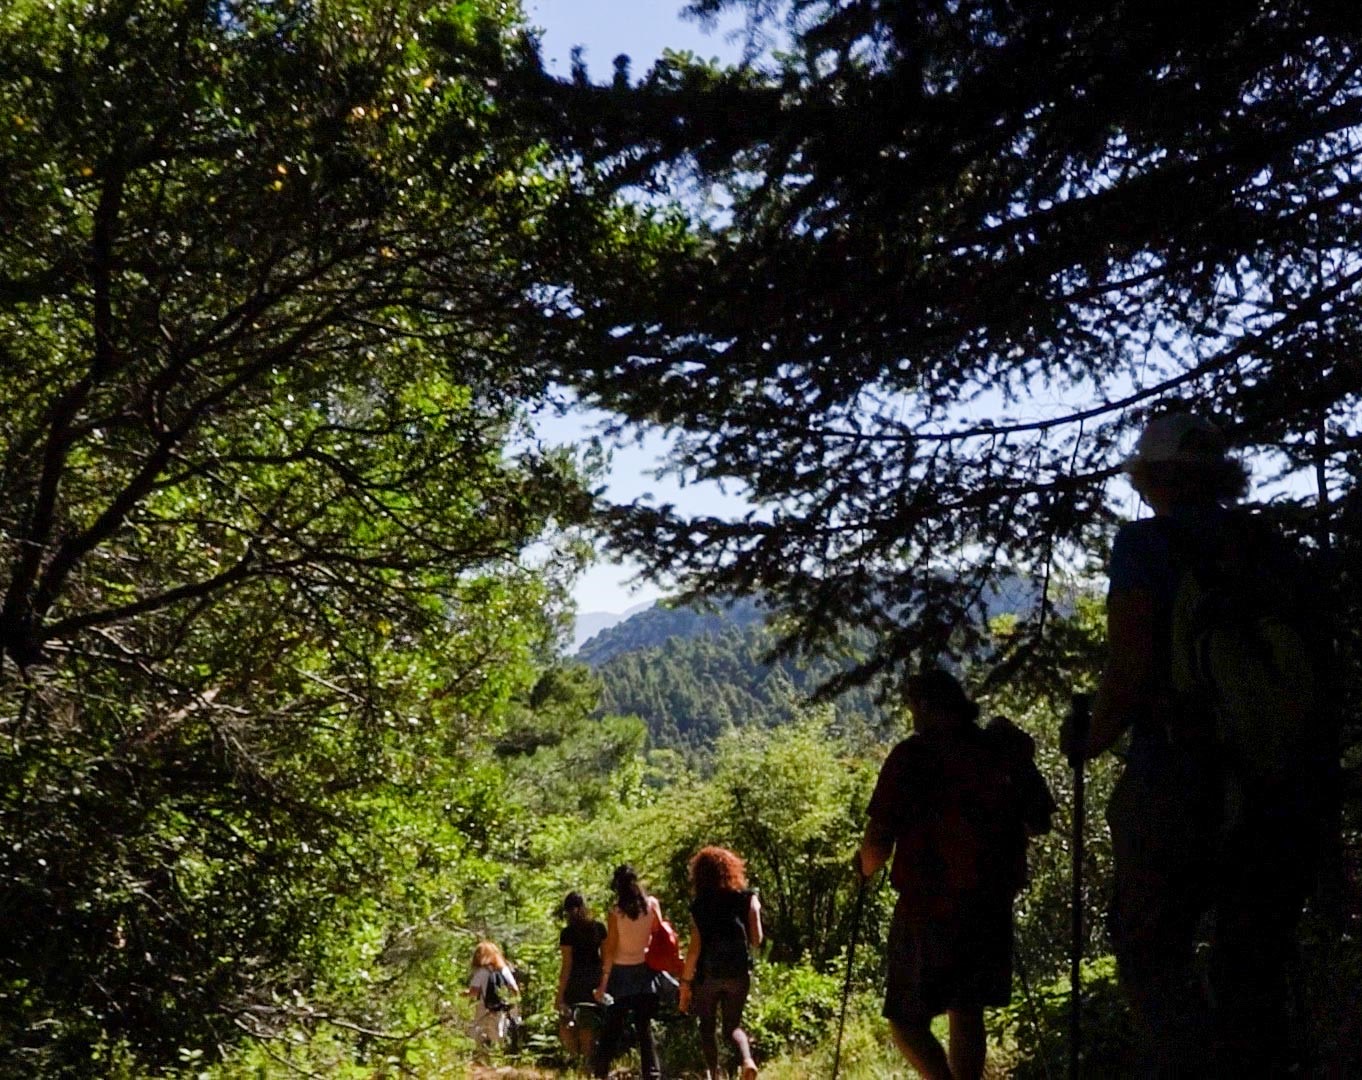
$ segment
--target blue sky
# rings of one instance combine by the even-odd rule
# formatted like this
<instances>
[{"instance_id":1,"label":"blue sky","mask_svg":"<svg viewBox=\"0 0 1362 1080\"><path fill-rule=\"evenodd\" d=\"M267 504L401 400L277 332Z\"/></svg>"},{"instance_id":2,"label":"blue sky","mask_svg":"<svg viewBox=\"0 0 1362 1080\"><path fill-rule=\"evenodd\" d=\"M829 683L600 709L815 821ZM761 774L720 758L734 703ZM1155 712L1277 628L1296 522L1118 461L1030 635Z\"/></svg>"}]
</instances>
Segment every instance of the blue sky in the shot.
<instances>
[{"instance_id":1,"label":"blue sky","mask_svg":"<svg viewBox=\"0 0 1362 1080\"><path fill-rule=\"evenodd\" d=\"M590 75L599 82L611 78L614 57L623 52L631 57L633 74L640 77L667 48L692 51L702 56L737 61L742 43L730 39L733 29L742 23L733 17L709 33L693 20L681 20L682 0L523 0L529 23L542 29L542 53L549 70L565 75L570 69L572 47L581 44ZM746 505L735 496L724 496L711 488L681 488L674 479L659 481L651 476L666 455L666 441L659 436L648 436L641 445L616 449L607 495L617 501L645 500L674 503L692 512L740 512ZM657 586L626 584L638 568L601 562L583 575L574 592L580 612L620 611L663 595ZM559 443L574 442L590 434L594 417L586 415L537 423L541 436Z\"/></svg>"},{"instance_id":2,"label":"blue sky","mask_svg":"<svg viewBox=\"0 0 1362 1080\"><path fill-rule=\"evenodd\" d=\"M727 40L731 29L742 24L732 16L712 33L707 33L693 20L679 19L683 0L522 0L530 23L543 29L543 54L546 65L554 72L568 73L572 46L582 44L589 71L598 82L610 78L614 57L622 52L631 56L635 76L641 75L666 48L690 50L702 56L736 61L741 51L741 44Z\"/></svg>"},{"instance_id":3,"label":"blue sky","mask_svg":"<svg viewBox=\"0 0 1362 1080\"><path fill-rule=\"evenodd\" d=\"M541 29L543 58L550 71L566 74L570 68L572 47L582 45L589 72L597 82L611 77L614 57L622 52L631 56L633 76L640 77L666 48L691 50L699 55L737 62L743 45L735 36L742 20L731 13L715 30L707 32L696 21L679 18L684 0L521 0L529 23ZM659 480L651 476L665 457L667 443L661 436L649 435L639 445L617 448L606 494L616 502L643 500L674 503L689 513L739 514L748 506L738 495L721 493L712 485L680 486L674 478ZM627 586L637 567L601 563L586 573L574 591L581 612L620 611L663 594L655 585ZM560 419L546 419L537 424L540 434L553 443L575 443L592 434L593 417L586 414ZM1123 507L1132 517L1140 511L1134 493L1121 491ZM1071 402L1049 402L1049 408L1066 408ZM1047 407L1044 402L1032 402L1032 406Z\"/></svg>"}]
</instances>

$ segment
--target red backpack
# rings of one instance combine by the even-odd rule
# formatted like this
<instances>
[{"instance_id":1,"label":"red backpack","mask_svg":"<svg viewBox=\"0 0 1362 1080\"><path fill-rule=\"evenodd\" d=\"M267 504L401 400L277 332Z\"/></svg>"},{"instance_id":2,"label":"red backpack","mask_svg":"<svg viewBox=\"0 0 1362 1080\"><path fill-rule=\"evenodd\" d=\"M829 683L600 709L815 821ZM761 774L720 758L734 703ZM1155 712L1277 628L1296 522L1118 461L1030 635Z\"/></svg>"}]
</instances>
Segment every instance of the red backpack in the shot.
<instances>
[{"instance_id":1,"label":"red backpack","mask_svg":"<svg viewBox=\"0 0 1362 1080\"><path fill-rule=\"evenodd\" d=\"M658 915L653 924L645 955L645 963L652 970L666 973L679 978L682 973L684 966L680 951L678 935L671 923Z\"/></svg>"}]
</instances>

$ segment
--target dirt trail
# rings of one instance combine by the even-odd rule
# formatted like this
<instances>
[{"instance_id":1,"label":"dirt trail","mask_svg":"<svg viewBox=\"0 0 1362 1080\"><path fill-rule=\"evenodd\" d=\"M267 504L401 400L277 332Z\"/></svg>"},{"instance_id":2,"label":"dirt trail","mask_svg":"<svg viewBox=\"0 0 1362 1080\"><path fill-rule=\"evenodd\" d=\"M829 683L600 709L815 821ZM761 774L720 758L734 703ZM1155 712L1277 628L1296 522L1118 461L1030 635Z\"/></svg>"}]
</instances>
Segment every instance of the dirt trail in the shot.
<instances>
[{"instance_id":1,"label":"dirt trail","mask_svg":"<svg viewBox=\"0 0 1362 1080\"><path fill-rule=\"evenodd\" d=\"M469 1080L560 1080L569 1075L576 1076L581 1074L567 1074L560 1071L513 1065L493 1066L476 1064L471 1066L468 1075ZM633 1074L627 1070L612 1071L612 1080L631 1080Z\"/></svg>"}]
</instances>

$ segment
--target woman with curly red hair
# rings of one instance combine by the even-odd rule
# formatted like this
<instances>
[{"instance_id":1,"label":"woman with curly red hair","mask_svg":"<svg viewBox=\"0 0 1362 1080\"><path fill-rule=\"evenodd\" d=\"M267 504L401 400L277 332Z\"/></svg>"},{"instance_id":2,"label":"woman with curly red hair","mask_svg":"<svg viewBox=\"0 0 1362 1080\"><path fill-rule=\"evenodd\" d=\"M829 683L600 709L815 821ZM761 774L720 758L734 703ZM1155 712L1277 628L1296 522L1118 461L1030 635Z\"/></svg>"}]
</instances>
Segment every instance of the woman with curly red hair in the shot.
<instances>
[{"instance_id":1,"label":"woman with curly red hair","mask_svg":"<svg viewBox=\"0 0 1362 1080\"><path fill-rule=\"evenodd\" d=\"M701 1046L706 1066L706 1080L719 1076L719 1049L716 1020L721 1017L724 1036L734 1045L740 1060L740 1080L755 1080L757 1072L748 1037L739 1025L750 988L750 952L761 945L763 938L759 901L754 890L747 888L744 861L735 853L719 846L706 846L689 861L689 872L692 889L690 940L681 981L680 1008L685 1013L693 1008L700 1021Z\"/></svg>"}]
</instances>

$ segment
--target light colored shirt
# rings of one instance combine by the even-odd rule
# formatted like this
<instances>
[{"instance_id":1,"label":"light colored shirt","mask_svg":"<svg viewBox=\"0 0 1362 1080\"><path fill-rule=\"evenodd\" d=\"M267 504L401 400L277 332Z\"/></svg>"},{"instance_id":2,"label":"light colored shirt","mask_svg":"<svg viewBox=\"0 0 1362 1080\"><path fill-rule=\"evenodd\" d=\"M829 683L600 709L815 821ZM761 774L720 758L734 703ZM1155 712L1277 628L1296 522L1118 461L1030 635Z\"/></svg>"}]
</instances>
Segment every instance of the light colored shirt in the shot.
<instances>
[{"instance_id":1,"label":"light colored shirt","mask_svg":"<svg viewBox=\"0 0 1362 1080\"><path fill-rule=\"evenodd\" d=\"M624 915L617 907L613 909L617 922L618 939L613 963L617 965L643 964L654 920L661 918L660 903L653 897L649 895L645 911L638 919L631 919Z\"/></svg>"},{"instance_id":2,"label":"light colored shirt","mask_svg":"<svg viewBox=\"0 0 1362 1080\"><path fill-rule=\"evenodd\" d=\"M493 969L485 966L477 968L473 973L469 985L469 990L477 990L475 1010L475 1022L488 1012L483 1001L485 991L490 980ZM510 968L503 965L499 970L507 985L503 989L503 993L519 993L519 987Z\"/></svg>"}]
</instances>

